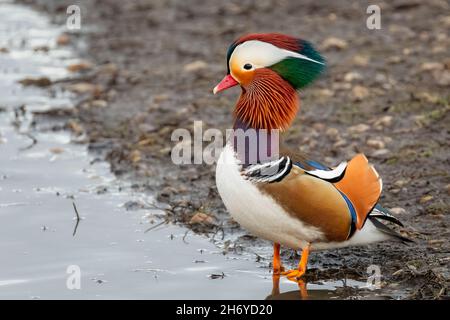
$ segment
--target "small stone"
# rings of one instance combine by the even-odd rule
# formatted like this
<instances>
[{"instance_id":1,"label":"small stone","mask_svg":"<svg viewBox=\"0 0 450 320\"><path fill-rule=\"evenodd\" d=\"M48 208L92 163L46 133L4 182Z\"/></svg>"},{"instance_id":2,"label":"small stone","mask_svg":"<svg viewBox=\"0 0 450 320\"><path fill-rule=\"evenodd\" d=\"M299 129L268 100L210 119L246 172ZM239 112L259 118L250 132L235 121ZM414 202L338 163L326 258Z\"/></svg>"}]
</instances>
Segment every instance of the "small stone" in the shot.
<instances>
[{"instance_id":1,"label":"small stone","mask_svg":"<svg viewBox=\"0 0 450 320\"><path fill-rule=\"evenodd\" d=\"M317 131L322 131L325 127L326 126L322 123L315 123L311 126Z\"/></svg>"},{"instance_id":2,"label":"small stone","mask_svg":"<svg viewBox=\"0 0 450 320\"><path fill-rule=\"evenodd\" d=\"M138 126L140 131L145 133L149 133L154 132L157 130L156 126L146 123L141 123L143 124L139 124L139 126Z\"/></svg>"},{"instance_id":3,"label":"small stone","mask_svg":"<svg viewBox=\"0 0 450 320\"><path fill-rule=\"evenodd\" d=\"M57 45L62 46L68 45L70 42L70 37L66 34L61 34L56 40Z\"/></svg>"},{"instance_id":4,"label":"small stone","mask_svg":"<svg viewBox=\"0 0 450 320\"><path fill-rule=\"evenodd\" d=\"M108 64L104 64L100 66L99 65L98 71L99 73L108 74L113 74L111 75L117 74L119 69L118 68L116 64L110 63L106 63Z\"/></svg>"},{"instance_id":5,"label":"small stone","mask_svg":"<svg viewBox=\"0 0 450 320\"><path fill-rule=\"evenodd\" d=\"M103 108L107 107L107 102L104 100L92 100L94 101L90 102L91 106L94 107L99 108Z\"/></svg>"},{"instance_id":6,"label":"small stone","mask_svg":"<svg viewBox=\"0 0 450 320\"><path fill-rule=\"evenodd\" d=\"M450 16L445 16L441 18L440 23L443 27L450 27Z\"/></svg>"},{"instance_id":7,"label":"small stone","mask_svg":"<svg viewBox=\"0 0 450 320\"><path fill-rule=\"evenodd\" d=\"M434 198L432 195L424 195L426 196L421 197L419 201L420 204L422 204L426 203L430 201Z\"/></svg>"},{"instance_id":8,"label":"small stone","mask_svg":"<svg viewBox=\"0 0 450 320\"><path fill-rule=\"evenodd\" d=\"M404 48L402 51L403 55L407 56L411 54L412 52L413 51L409 48Z\"/></svg>"},{"instance_id":9,"label":"small stone","mask_svg":"<svg viewBox=\"0 0 450 320\"><path fill-rule=\"evenodd\" d=\"M368 65L370 58L368 56L360 55L355 55L352 60L352 61L356 66L360 66L363 67Z\"/></svg>"},{"instance_id":10,"label":"small stone","mask_svg":"<svg viewBox=\"0 0 450 320\"><path fill-rule=\"evenodd\" d=\"M96 94L101 92L102 91L100 86L85 82L79 82L81 83L77 83L69 85L68 88L69 90L79 94L83 94L87 93Z\"/></svg>"},{"instance_id":11,"label":"small stone","mask_svg":"<svg viewBox=\"0 0 450 320\"><path fill-rule=\"evenodd\" d=\"M315 90L315 94L320 98L329 98L333 96L334 94L334 92L332 90L328 89L317 89L319 90Z\"/></svg>"},{"instance_id":12,"label":"small stone","mask_svg":"<svg viewBox=\"0 0 450 320\"><path fill-rule=\"evenodd\" d=\"M448 240L442 239L430 239L432 240L428 240L428 244L431 245L438 245L438 246L443 244Z\"/></svg>"},{"instance_id":13,"label":"small stone","mask_svg":"<svg viewBox=\"0 0 450 320\"><path fill-rule=\"evenodd\" d=\"M92 68L92 66L90 63L84 62L78 62L80 63L75 63L70 65L67 67L68 71L73 72L77 72L84 71L88 70Z\"/></svg>"},{"instance_id":14,"label":"small stone","mask_svg":"<svg viewBox=\"0 0 450 320\"><path fill-rule=\"evenodd\" d=\"M385 136L384 138L383 136L383 141L387 144L392 142L393 139L391 137L387 136Z\"/></svg>"},{"instance_id":15,"label":"small stone","mask_svg":"<svg viewBox=\"0 0 450 320\"><path fill-rule=\"evenodd\" d=\"M444 65L442 63L436 62L424 62L426 63L422 63L421 67L420 65L420 70L423 71L427 71L440 70L444 69Z\"/></svg>"},{"instance_id":16,"label":"small stone","mask_svg":"<svg viewBox=\"0 0 450 320\"><path fill-rule=\"evenodd\" d=\"M348 132L353 134L358 133L362 133L370 129L370 126L366 124L361 123L361 124L356 125L348 128Z\"/></svg>"},{"instance_id":17,"label":"small stone","mask_svg":"<svg viewBox=\"0 0 450 320\"><path fill-rule=\"evenodd\" d=\"M397 64L402 62L403 60L404 59L400 56L392 56L388 58L387 61L390 64Z\"/></svg>"},{"instance_id":18,"label":"small stone","mask_svg":"<svg viewBox=\"0 0 450 320\"><path fill-rule=\"evenodd\" d=\"M395 180L394 185L397 187L401 188L408 184L409 182L409 180L404 179L400 179L396 181Z\"/></svg>"},{"instance_id":19,"label":"small stone","mask_svg":"<svg viewBox=\"0 0 450 320\"><path fill-rule=\"evenodd\" d=\"M159 95L155 95L153 98L154 103L160 103L165 101L169 99L169 96L166 94L157 94Z\"/></svg>"},{"instance_id":20,"label":"small stone","mask_svg":"<svg viewBox=\"0 0 450 320\"><path fill-rule=\"evenodd\" d=\"M53 148L51 148L49 149L51 153L58 154L60 154L64 152L64 149L63 148L55 147Z\"/></svg>"},{"instance_id":21,"label":"small stone","mask_svg":"<svg viewBox=\"0 0 450 320\"><path fill-rule=\"evenodd\" d=\"M335 128L331 127L327 129L325 133L327 136L333 139L337 139L339 136L339 130Z\"/></svg>"},{"instance_id":22,"label":"small stone","mask_svg":"<svg viewBox=\"0 0 450 320\"><path fill-rule=\"evenodd\" d=\"M433 72L433 76L436 82L439 86L445 87L449 87L450 85L450 71L448 70L437 70Z\"/></svg>"},{"instance_id":23,"label":"small stone","mask_svg":"<svg viewBox=\"0 0 450 320\"><path fill-rule=\"evenodd\" d=\"M362 77L360 73L356 72L349 72L344 75L344 81L349 82L353 82L354 80L358 80L362 79Z\"/></svg>"},{"instance_id":24,"label":"small stone","mask_svg":"<svg viewBox=\"0 0 450 320\"><path fill-rule=\"evenodd\" d=\"M387 127L391 126L393 121L393 117L391 116L384 116L378 119L374 122L374 126L376 127L378 126Z\"/></svg>"},{"instance_id":25,"label":"small stone","mask_svg":"<svg viewBox=\"0 0 450 320\"><path fill-rule=\"evenodd\" d=\"M194 72L207 68L208 64L205 62L201 60L196 60L198 61L195 61L185 65L183 69L187 72Z\"/></svg>"},{"instance_id":26,"label":"small stone","mask_svg":"<svg viewBox=\"0 0 450 320\"><path fill-rule=\"evenodd\" d=\"M375 149L381 149L385 148L385 143L383 141L375 139L370 139L366 141L367 146L368 146Z\"/></svg>"},{"instance_id":27,"label":"small stone","mask_svg":"<svg viewBox=\"0 0 450 320\"><path fill-rule=\"evenodd\" d=\"M353 100L356 101L360 101L367 97L369 94L369 90L365 87L358 85L354 87L353 86L352 92Z\"/></svg>"},{"instance_id":28,"label":"small stone","mask_svg":"<svg viewBox=\"0 0 450 320\"><path fill-rule=\"evenodd\" d=\"M428 92L414 92L413 95L414 98L420 101L434 104L438 102L440 100L439 96L432 94Z\"/></svg>"},{"instance_id":29,"label":"small stone","mask_svg":"<svg viewBox=\"0 0 450 320\"><path fill-rule=\"evenodd\" d=\"M155 139L151 138L148 138L140 140L137 144L142 147L143 146L147 146L151 145L155 143Z\"/></svg>"},{"instance_id":30,"label":"small stone","mask_svg":"<svg viewBox=\"0 0 450 320\"><path fill-rule=\"evenodd\" d=\"M338 139L333 145L334 148L338 148L343 147L347 145L347 141L344 139Z\"/></svg>"},{"instance_id":31,"label":"small stone","mask_svg":"<svg viewBox=\"0 0 450 320\"><path fill-rule=\"evenodd\" d=\"M406 210L404 208L398 207L393 207L395 208L390 208L389 210L392 214L397 215L402 215L406 213Z\"/></svg>"},{"instance_id":32,"label":"small stone","mask_svg":"<svg viewBox=\"0 0 450 320\"><path fill-rule=\"evenodd\" d=\"M129 160L130 158L131 162L136 163L140 161L141 161L142 157L141 156L141 152L138 150L133 150L129 155Z\"/></svg>"},{"instance_id":33,"label":"small stone","mask_svg":"<svg viewBox=\"0 0 450 320\"><path fill-rule=\"evenodd\" d=\"M332 89L335 91L343 91L350 90L352 87L351 83L345 82L337 82L339 81L332 83Z\"/></svg>"},{"instance_id":34,"label":"small stone","mask_svg":"<svg viewBox=\"0 0 450 320\"><path fill-rule=\"evenodd\" d=\"M333 37L329 37L322 42L321 49L324 50L332 49L343 50L347 48L348 47L348 43L344 40L339 38Z\"/></svg>"},{"instance_id":35,"label":"small stone","mask_svg":"<svg viewBox=\"0 0 450 320\"><path fill-rule=\"evenodd\" d=\"M372 153L372 156L375 157L383 157L391 152L387 149L379 149Z\"/></svg>"},{"instance_id":36,"label":"small stone","mask_svg":"<svg viewBox=\"0 0 450 320\"><path fill-rule=\"evenodd\" d=\"M447 194L450 195L450 184L447 184L445 188L446 188Z\"/></svg>"}]
</instances>

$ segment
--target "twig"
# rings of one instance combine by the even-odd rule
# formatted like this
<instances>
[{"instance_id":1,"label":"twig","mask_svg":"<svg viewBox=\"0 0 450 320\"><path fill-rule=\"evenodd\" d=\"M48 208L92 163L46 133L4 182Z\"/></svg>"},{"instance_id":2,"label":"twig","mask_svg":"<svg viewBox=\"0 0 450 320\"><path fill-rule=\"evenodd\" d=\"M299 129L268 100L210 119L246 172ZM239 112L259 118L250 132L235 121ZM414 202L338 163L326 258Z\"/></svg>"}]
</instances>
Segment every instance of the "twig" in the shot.
<instances>
[{"instance_id":1,"label":"twig","mask_svg":"<svg viewBox=\"0 0 450 320\"><path fill-rule=\"evenodd\" d=\"M25 133L22 135L24 135L31 139L32 141L33 142L29 145L28 146L19 148L20 151L24 151L30 149L35 145L36 145L38 141L37 140L36 138L29 133Z\"/></svg>"},{"instance_id":2,"label":"twig","mask_svg":"<svg viewBox=\"0 0 450 320\"><path fill-rule=\"evenodd\" d=\"M170 221L166 219L166 220L163 221L151 227L144 231L144 233L148 233L147 232L152 230L158 227L159 226L164 225L162 224L166 224Z\"/></svg>"},{"instance_id":3,"label":"twig","mask_svg":"<svg viewBox=\"0 0 450 320\"><path fill-rule=\"evenodd\" d=\"M190 230L189 229L187 230L186 231L182 239L182 241L186 244L190 244L186 241L185 240L185 239Z\"/></svg>"},{"instance_id":4,"label":"twig","mask_svg":"<svg viewBox=\"0 0 450 320\"><path fill-rule=\"evenodd\" d=\"M73 206L76 216L76 224L74 228L73 235L74 236L75 236L79 223L81 219L76 206L74 201L73 203L72 201Z\"/></svg>"}]
</instances>

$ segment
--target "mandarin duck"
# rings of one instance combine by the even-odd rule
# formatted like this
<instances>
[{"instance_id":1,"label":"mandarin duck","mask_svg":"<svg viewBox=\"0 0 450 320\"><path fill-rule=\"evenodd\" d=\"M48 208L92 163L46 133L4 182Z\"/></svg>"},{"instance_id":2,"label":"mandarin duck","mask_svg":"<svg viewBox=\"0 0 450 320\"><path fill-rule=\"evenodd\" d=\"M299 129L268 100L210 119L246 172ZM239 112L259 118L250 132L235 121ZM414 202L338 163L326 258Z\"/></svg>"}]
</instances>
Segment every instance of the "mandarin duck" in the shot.
<instances>
[{"instance_id":1,"label":"mandarin duck","mask_svg":"<svg viewBox=\"0 0 450 320\"><path fill-rule=\"evenodd\" d=\"M271 33L267 34L251 34L238 39L230 45L227 54L227 74L213 90L214 94L237 85L241 86L241 93L234 110L234 128L218 160L216 170L216 185L223 202L234 220L253 234L274 243L273 274L285 275L292 280L299 279L306 272L309 251L361 245L392 239L406 242L410 241L385 225L380 219L402 226L401 222L378 203L382 189L382 181L377 172L363 154L357 154L348 162L344 162L333 168L284 147L277 134L289 128L299 108L298 90L309 84L325 70L325 61L309 42L287 35ZM280 245L302 252L298 268L285 271L280 260ZM254 132L253 141L250 132Z\"/></svg>"}]
</instances>

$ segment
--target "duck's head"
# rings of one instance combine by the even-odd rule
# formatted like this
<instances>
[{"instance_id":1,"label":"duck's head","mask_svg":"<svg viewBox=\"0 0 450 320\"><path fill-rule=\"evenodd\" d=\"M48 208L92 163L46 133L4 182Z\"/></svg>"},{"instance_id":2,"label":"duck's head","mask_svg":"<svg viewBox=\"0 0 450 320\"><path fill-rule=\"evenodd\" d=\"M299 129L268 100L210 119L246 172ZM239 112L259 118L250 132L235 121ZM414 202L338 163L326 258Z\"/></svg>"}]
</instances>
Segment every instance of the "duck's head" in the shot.
<instances>
[{"instance_id":1,"label":"duck's head","mask_svg":"<svg viewBox=\"0 0 450 320\"><path fill-rule=\"evenodd\" d=\"M251 34L240 38L231 44L228 50L227 57L228 72L221 82L214 88L213 93L217 93L239 84L242 88L242 92L235 109L235 119L249 127L257 129L279 129L283 130L289 127L299 109L299 104L296 90L304 87L313 81L325 68L325 61L309 42L282 34L271 33L267 34Z\"/></svg>"}]
</instances>

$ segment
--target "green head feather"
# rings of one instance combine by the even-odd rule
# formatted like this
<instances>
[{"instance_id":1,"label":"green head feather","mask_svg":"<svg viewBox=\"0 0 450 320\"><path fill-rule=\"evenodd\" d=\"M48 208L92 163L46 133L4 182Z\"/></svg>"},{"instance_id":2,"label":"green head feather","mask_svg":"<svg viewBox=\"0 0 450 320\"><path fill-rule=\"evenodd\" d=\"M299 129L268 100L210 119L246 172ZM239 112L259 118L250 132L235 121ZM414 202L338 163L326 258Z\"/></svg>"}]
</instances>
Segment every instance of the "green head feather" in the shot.
<instances>
[{"instance_id":1,"label":"green head feather","mask_svg":"<svg viewBox=\"0 0 450 320\"><path fill-rule=\"evenodd\" d=\"M289 57L269 67L276 72L287 81L296 89L302 88L313 82L321 73L323 73L326 67L325 59L319 54L309 42L300 39L301 50L297 52L311 60L294 57Z\"/></svg>"}]
</instances>

